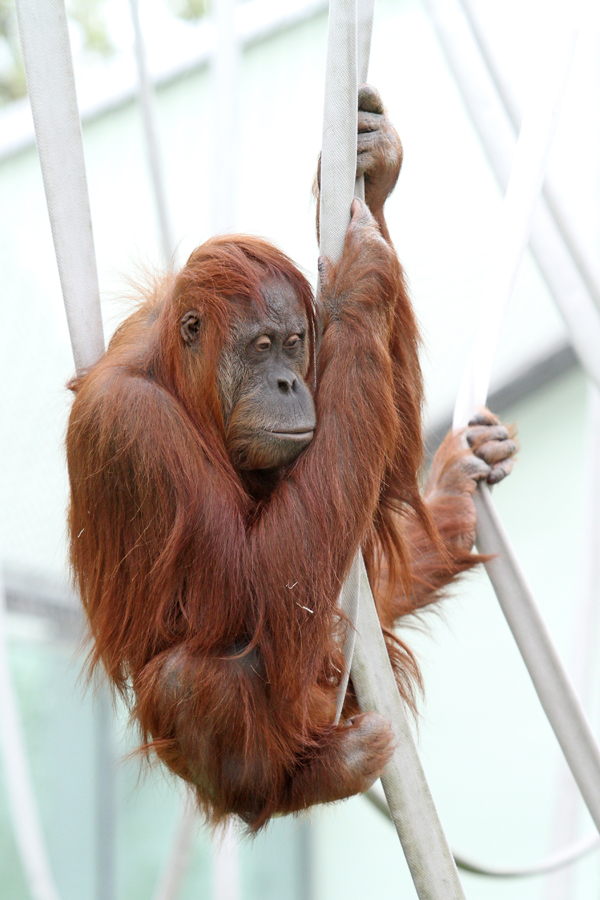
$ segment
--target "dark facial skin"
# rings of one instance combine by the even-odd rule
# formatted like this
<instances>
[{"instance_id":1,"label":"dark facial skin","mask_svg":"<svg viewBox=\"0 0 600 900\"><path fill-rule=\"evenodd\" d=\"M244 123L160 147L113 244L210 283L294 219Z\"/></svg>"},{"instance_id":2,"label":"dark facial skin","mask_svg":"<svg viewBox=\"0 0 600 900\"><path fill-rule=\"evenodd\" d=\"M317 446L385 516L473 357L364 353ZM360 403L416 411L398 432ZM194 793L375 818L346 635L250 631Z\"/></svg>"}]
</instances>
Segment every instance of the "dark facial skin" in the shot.
<instances>
[{"instance_id":1,"label":"dark facial skin","mask_svg":"<svg viewBox=\"0 0 600 900\"><path fill-rule=\"evenodd\" d=\"M234 465L240 470L272 470L290 464L312 440L316 423L315 409L311 393L306 384L309 362L309 344L308 325L304 310L290 285L282 280L270 280L262 285L266 310L255 309L251 314L240 314L219 362L218 383L225 423L227 449Z\"/></svg>"}]
</instances>

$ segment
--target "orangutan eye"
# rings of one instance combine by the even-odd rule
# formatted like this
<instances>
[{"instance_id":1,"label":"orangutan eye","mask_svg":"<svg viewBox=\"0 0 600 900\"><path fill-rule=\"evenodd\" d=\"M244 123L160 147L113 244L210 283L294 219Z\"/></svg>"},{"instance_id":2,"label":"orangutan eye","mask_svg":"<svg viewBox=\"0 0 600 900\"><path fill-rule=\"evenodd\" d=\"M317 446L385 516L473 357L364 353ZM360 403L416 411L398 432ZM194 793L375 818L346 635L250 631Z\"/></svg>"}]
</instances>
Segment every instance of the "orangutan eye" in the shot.
<instances>
[{"instance_id":1,"label":"orangutan eye","mask_svg":"<svg viewBox=\"0 0 600 900\"><path fill-rule=\"evenodd\" d=\"M257 350L261 352L264 352L270 349L271 345L271 341L269 337L265 335L263 335L256 340L254 345Z\"/></svg>"},{"instance_id":2,"label":"orangutan eye","mask_svg":"<svg viewBox=\"0 0 600 900\"><path fill-rule=\"evenodd\" d=\"M293 334L285 341L284 346L287 349L295 348L302 340L302 336L298 334Z\"/></svg>"}]
</instances>

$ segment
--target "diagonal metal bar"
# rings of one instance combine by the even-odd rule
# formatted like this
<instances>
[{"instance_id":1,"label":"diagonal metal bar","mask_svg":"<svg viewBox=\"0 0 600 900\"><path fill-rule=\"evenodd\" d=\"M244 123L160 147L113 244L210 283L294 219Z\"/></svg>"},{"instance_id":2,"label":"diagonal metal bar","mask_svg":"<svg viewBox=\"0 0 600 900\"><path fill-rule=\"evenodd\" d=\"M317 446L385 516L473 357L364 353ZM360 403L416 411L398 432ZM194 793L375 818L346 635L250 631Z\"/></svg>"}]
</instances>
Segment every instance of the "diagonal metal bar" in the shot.
<instances>
[{"instance_id":1,"label":"diagonal metal bar","mask_svg":"<svg viewBox=\"0 0 600 900\"><path fill-rule=\"evenodd\" d=\"M477 520L477 547L482 554L493 554L495 558L486 563L486 568L504 614L526 665L539 698L596 826L600 832L600 753L585 713L558 654L540 611L493 503L489 490L484 488L476 498Z\"/></svg>"},{"instance_id":2,"label":"diagonal metal bar","mask_svg":"<svg viewBox=\"0 0 600 900\"><path fill-rule=\"evenodd\" d=\"M533 98L524 118L497 234L491 243L494 249L473 353L467 365L455 407L454 428L463 427L476 409L485 403L489 387L490 374L503 316L511 294L519 264L525 251L536 201L540 192L578 37L578 16L573 14L552 57L552 68L546 74L543 89ZM537 693L596 826L600 831L600 752L582 707L565 671L522 570L492 502L489 489L482 484L475 497L477 516L477 545L480 552L495 556L485 565L505 616L528 669Z\"/></svg>"},{"instance_id":3,"label":"diagonal metal bar","mask_svg":"<svg viewBox=\"0 0 600 900\"><path fill-rule=\"evenodd\" d=\"M435 29L465 103L496 177L503 188L507 187L515 150L515 129L498 93L459 0L426 0ZM584 254L572 233L568 247L546 202L542 197L533 217L529 246L567 327L570 339L584 369L600 386L600 317L589 290L596 297L600 291L594 272L587 266L584 274L578 267ZM576 247L575 262L569 247Z\"/></svg>"},{"instance_id":4,"label":"diagonal metal bar","mask_svg":"<svg viewBox=\"0 0 600 900\"><path fill-rule=\"evenodd\" d=\"M587 426L584 485L583 535L578 588L573 607L574 631L571 641L569 671L575 688L585 708L591 707L593 678L600 623L600 472L598 465L600 454L600 393L593 382L588 382ZM567 765L562 760L556 786L553 821L551 828L551 845L556 848L574 839L578 832L580 801ZM575 889L576 871L570 869L561 872L548 880L544 896L548 900L570 900Z\"/></svg>"},{"instance_id":5,"label":"diagonal metal bar","mask_svg":"<svg viewBox=\"0 0 600 900\"><path fill-rule=\"evenodd\" d=\"M548 173L542 191L542 196L557 229L590 295L600 313L600 267L596 259L593 259L582 244L573 227L572 219L562 199L560 190L554 182L550 173ZM519 106L502 72L490 41L482 26L473 0L460 0L463 11L477 43L478 49L490 75L502 104L515 132L519 131L522 118Z\"/></svg>"}]
</instances>

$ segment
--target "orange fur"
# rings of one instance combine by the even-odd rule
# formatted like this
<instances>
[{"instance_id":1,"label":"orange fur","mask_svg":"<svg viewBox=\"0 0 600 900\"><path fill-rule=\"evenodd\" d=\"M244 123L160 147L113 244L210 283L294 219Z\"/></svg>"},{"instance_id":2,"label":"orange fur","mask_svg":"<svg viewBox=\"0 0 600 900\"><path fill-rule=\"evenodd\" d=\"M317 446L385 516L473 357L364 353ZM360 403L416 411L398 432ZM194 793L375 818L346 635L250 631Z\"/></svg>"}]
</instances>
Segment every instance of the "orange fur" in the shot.
<instances>
[{"instance_id":1,"label":"orange fur","mask_svg":"<svg viewBox=\"0 0 600 900\"><path fill-rule=\"evenodd\" d=\"M435 599L436 592L475 560L453 541L461 526L451 500L439 539L417 483L422 459L421 416L422 391L417 330L400 266L393 251L348 241L344 259L324 286L338 312L326 319L318 354L317 427L312 444L281 476L267 498L252 497L227 455L216 383L220 354L231 328L232 315L261 305L261 284L266 278L282 277L293 286L311 324L315 320L310 286L286 256L262 240L239 236L215 238L196 250L178 276L166 276L117 331L101 361L71 385L76 393L66 442L72 495L69 516L72 568L91 627L91 667L102 665L116 689L134 694L133 710L145 740L174 772L195 786L200 806L213 823L235 812L255 831L277 812L288 812L364 789L366 774L379 771L389 755L389 735L369 724L360 779L352 763L352 730L331 725L343 660L339 648L344 625L336 609L340 588L358 546L362 546L401 692L410 700L418 673L412 654L391 632L396 619ZM179 336L179 318L192 306L202 314L202 354L184 354ZM356 712L351 692L344 715Z\"/></svg>"}]
</instances>

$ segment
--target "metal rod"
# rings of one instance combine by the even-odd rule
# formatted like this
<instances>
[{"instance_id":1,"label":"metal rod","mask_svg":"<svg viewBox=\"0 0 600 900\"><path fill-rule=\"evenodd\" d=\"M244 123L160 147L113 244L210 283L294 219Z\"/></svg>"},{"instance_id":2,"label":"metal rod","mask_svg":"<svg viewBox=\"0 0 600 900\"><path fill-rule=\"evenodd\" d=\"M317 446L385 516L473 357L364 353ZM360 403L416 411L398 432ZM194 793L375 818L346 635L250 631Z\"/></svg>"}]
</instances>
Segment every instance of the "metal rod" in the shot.
<instances>
[{"instance_id":1,"label":"metal rod","mask_svg":"<svg viewBox=\"0 0 600 900\"><path fill-rule=\"evenodd\" d=\"M579 34L579 23L575 19L553 54L553 64L547 73L543 86L530 101L520 133L509 180L497 227L489 242L490 260L476 337L471 355L465 368L455 405L454 428L465 427L472 413L485 404L489 388L491 372L502 325L523 256L528 244L534 214L542 187ZM591 357L600 385L600 370L598 349L600 345L600 317L591 304L591 316L597 329L597 341L594 346L586 344L586 354Z\"/></svg>"},{"instance_id":2,"label":"metal rod","mask_svg":"<svg viewBox=\"0 0 600 900\"><path fill-rule=\"evenodd\" d=\"M484 487L476 493L475 500L477 512L477 547L482 554L494 554L495 558L486 563L486 568L504 614L527 667L538 696L598 830L600 831L600 753L584 711L561 662L545 623L491 499L490 490Z\"/></svg>"},{"instance_id":3,"label":"metal rod","mask_svg":"<svg viewBox=\"0 0 600 900\"><path fill-rule=\"evenodd\" d=\"M231 232L235 227L238 172L239 138L239 88L240 44L236 27L236 0L214 0L214 23L217 35L213 63L213 114L215 127L211 129L214 154L211 175L213 232L217 234Z\"/></svg>"},{"instance_id":4,"label":"metal rod","mask_svg":"<svg viewBox=\"0 0 600 900\"><path fill-rule=\"evenodd\" d=\"M149 75L145 44L139 16L139 0L129 0L134 33L135 52L138 76L138 93L144 128L146 148L149 163L151 179L161 239L162 253L165 265L172 266L175 247L166 194L163 163L160 152L157 134L153 83Z\"/></svg>"},{"instance_id":5,"label":"metal rod","mask_svg":"<svg viewBox=\"0 0 600 900\"><path fill-rule=\"evenodd\" d=\"M213 844L213 900L240 900L241 892L239 865L239 846L238 839L234 824L230 820L223 832L215 836Z\"/></svg>"},{"instance_id":6,"label":"metal rod","mask_svg":"<svg viewBox=\"0 0 600 900\"><path fill-rule=\"evenodd\" d=\"M592 259L586 249L582 244L573 228L572 219L552 178L551 173L547 173L542 192L543 197L557 229L590 295L600 313L600 268L596 260ZM499 65L491 44L481 24L473 0L459 0L477 43L479 50L515 132L519 131L521 124L521 114L517 103Z\"/></svg>"},{"instance_id":7,"label":"metal rod","mask_svg":"<svg viewBox=\"0 0 600 900\"><path fill-rule=\"evenodd\" d=\"M359 550L343 589L343 610L351 622L356 621L356 638L351 673L354 688L361 710L375 710L390 719L396 739L396 749L382 776L382 782L389 806L420 900L462 900L464 893L426 781L389 659L362 555ZM357 134L357 0L330 0L329 16L321 170L320 237L320 253L336 264L342 255L355 185Z\"/></svg>"},{"instance_id":8,"label":"metal rod","mask_svg":"<svg viewBox=\"0 0 600 900\"><path fill-rule=\"evenodd\" d=\"M154 900L177 900L182 891L185 879L191 860L198 823L198 815L194 795L191 789L186 787L181 803L181 809L170 854L154 895Z\"/></svg>"},{"instance_id":9,"label":"metal rod","mask_svg":"<svg viewBox=\"0 0 600 900\"><path fill-rule=\"evenodd\" d=\"M600 470L598 463L600 456L600 392L591 381L588 386L587 440L585 470L584 522L578 595L574 605L575 630L572 639L569 670L574 686L584 705L588 710L591 697L592 673L600 628ZM552 846L559 848L576 837L580 800L570 772L563 759L557 780L554 819L552 831ZM570 870L561 872L548 881L545 896L550 900L568 900L573 894L575 873Z\"/></svg>"},{"instance_id":10,"label":"metal rod","mask_svg":"<svg viewBox=\"0 0 600 900\"><path fill-rule=\"evenodd\" d=\"M89 368L103 352L104 345L97 270L82 141L66 15L63 0L18 0L17 15L27 81L50 222L76 368L80 371Z\"/></svg>"},{"instance_id":11,"label":"metal rod","mask_svg":"<svg viewBox=\"0 0 600 900\"><path fill-rule=\"evenodd\" d=\"M110 694L106 685L102 684L96 698L95 730L96 746L96 892L97 900L113 900L116 896L116 808L115 785L115 764L113 742L113 718Z\"/></svg>"},{"instance_id":12,"label":"metal rod","mask_svg":"<svg viewBox=\"0 0 600 900\"><path fill-rule=\"evenodd\" d=\"M477 407L484 404L489 387L489 378L503 316L525 248L535 202L540 190L573 58L579 30L578 16L572 15L552 56L552 65L537 96L532 99L523 123L504 205L498 239L492 241L496 259L483 292L484 300L473 354L467 365L455 409L454 427L463 427ZM495 509L487 486L481 484L474 498L477 512L477 545L480 552L494 556L485 567L527 667L540 700L594 821L600 831L600 754L584 712L566 673ZM600 358L598 338L595 348L596 358ZM594 317L600 325L596 311L592 306Z\"/></svg>"},{"instance_id":13,"label":"metal rod","mask_svg":"<svg viewBox=\"0 0 600 900\"><path fill-rule=\"evenodd\" d=\"M15 840L25 877L32 900L58 900L58 893L52 872L39 814L32 777L28 761L22 725L19 714L17 699L10 671L6 631L6 599L2 572L0 567L0 745L4 760L4 770L6 787Z\"/></svg>"},{"instance_id":14,"label":"metal rod","mask_svg":"<svg viewBox=\"0 0 600 900\"><path fill-rule=\"evenodd\" d=\"M508 183L515 147L515 130L499 97L459 0L425 0L437 33L465 103L499 183L504 189ZM567 327L570 339L582 365L596 383L600 385L600 354L596 351L600 343L600 318L597 314L597 309L543 198L541 198L533 218L529 246Z\"/></svg>"}]
</instances>

